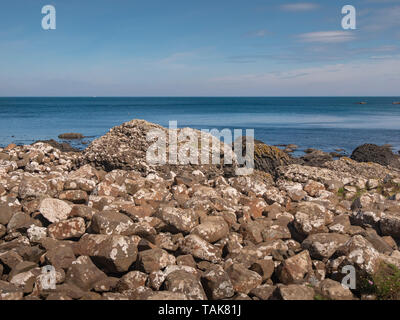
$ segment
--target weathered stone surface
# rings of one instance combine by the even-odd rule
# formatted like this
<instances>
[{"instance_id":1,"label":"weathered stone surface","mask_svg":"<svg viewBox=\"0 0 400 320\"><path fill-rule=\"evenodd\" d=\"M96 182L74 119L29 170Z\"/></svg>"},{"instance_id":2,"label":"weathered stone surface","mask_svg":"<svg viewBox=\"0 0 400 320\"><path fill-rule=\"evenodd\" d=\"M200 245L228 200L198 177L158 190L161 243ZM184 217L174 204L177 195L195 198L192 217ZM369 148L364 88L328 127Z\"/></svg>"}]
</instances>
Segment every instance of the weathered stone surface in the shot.
<instances>
[{"instance_id":1,"label":"weathered stone surface","mask_svg":"<svg viewBox=\"0 0 400 320\"><path fill-rule=\"evenodd\" d=\"M0 300L22 300L23 296L23 289L20 288L14 285L7 282L3 281L0 280Z\"/></svg>"},{"instance_id":2,"label":"weathered stone surface","mask_svg":"<svg viewBox=\"0 0 400 320\"><path fill-rule=\"evenodd\" d=\"M116 286L117 290L120 292L122 292L126 290L134 290L140 287L145 285L146 281L147 281L148 275L139 271L131 271L123 276L118 282Z\"/></svg>"},{"instance_id":3,"label":"weathered stone surface","mask_svg":"<svg viewBox=\"0 0 400 320\"><path fill-rule=\"evenodd\" d=\"M315 294L314 289L305 285L301 285L291 284L290 285L278 287L277 292L278 299L285 300L314 300L314 296Z\"/></svg>"},{"instance_id":4,"label":"weathered stone surface","mask_svg":"<svg viewBox=\"0 0 400 320\"><path fill-rule=\"evenodd\" d=\"M196 235L189 235L185 237L185 238L182 244L181 249L185 254L190 254L196 258L212 262L216 262L220 261L221 253L220 249L212 245L198 236Z\"/></svg>"},{"instance_id":5,"label":"weathered stone surface","mask_svg":"<svg viewBox=\"0 0 400 320\"><path fill-rule=\"evenodd\" d=\"M79 249L81 254L89 256L92 258L94 262L109 272L114 273L127 272L132 263L136 261L137 255L137 245L130 237L118 235L100 235L86 234L79 240Z\"/></svg>"},{"instance_id":6,"label":"weathered stone surface","mask_svg":"<svg viewBox=\"0 0 400 320\"><path fill-rule=\"evenodd\" d=\"M213 243L227 236L229 231L229 229L228 225L224 220L223 218L219 219L208 220L204 222L192 229L191 234L193 234L197 235L202 238L208 242Z\"/></svg>"},{"instance_id":7,"label":"weathered stone surface","mask_svg":"<svg viewBox=\"0 0 400 320\"><path fill-rule=\"evenodd\" d=\"M389 148L383 146L379 146L372 144L364 144L364 145L357 147L353 152L351 156L351 160L352 159L359 162L374 162L380 164L384 166L391 166L395 168L400 168L400 160L399 156L393 154Z\"/></svg>"},{"instance_id":8,"label":"weathered stone surface","mask_svg":"<svg viewBox=\"0 0 400 320\"><path fill-rule=\"evenodd\" d=\"M400 212L397 213L387 214L380 220L380 228L382 232L382 234L387 236L391 236L394 238L400 239Z\"/></svg>"},{"instance_id":9,"label":"weathered stone surface","mask_svg":"<svg viewBox=\"0 0 400 320\"><path fill-rule=\"evenodd\" d=\"M105 274L95 266L91 260L88 256L80 256L79 258L72 262L72 264L68 271L66 275L66 282L69 282L77 286L83 290L89 290L93 288L94 284L103 278L106 278L106 274Z\"/></svg>"},{"instance_id":10,"label":"weathered stone surface","mask_svg":"<svg viewBox=\"0 0 400 320\"><path fill-rule=\"evenodd\" d=\"M340 247L348 241L350 237L346 235L337 234L333 233L321 233L317 234L313 234L308 236L302 243L303 248L309 251L311 257L315 259L329 259L336 251Z\"/></svg>"},{"instance_id":11,"label":"weathered stone surface","mask_svg":"<svg viewBox=\"0 0 400 320\"><path fill-rule=\"evenodd\" d=\"M285 284L298 283L303 282L306 275L312 271L312 261L310 257L309 252L306 250L292 257L285 260L282 264L278 273L280 281Z\"/></svg>"},{"instance_id":12,"label":"weathered stone surface","mask_svg":"<svg viewBox=\"0 0 400 320\"><path fill-rule=\"evenodd\" d=\"M116 211L103 211L93 215L91 227L94 233L97 233L109 235L115 234L120 235L128 235L132 234L132 227L134 224L132 220L127 216Z\"/></svg>"},{"instance_id":13,"label":"weathered stone surface","mask_svg":"<svg viewBox=\"0 0 400 320\"><path fill-rule=\"evenodd\" d=\"M202 281L206 292L209 298L215 300L230 298L234 295L235 291L231 281L228 274L224 271L222 267L218 266L211 266L202 276Z\"/></svg>"},{"instance_id":14,"label":"weathered stone surface","mask_svg":"<svg viewBox=\"0 0 400 320\"><path fill-rule=\"evenodd\" d=\"M86 192L81 190L70 190L60 193L59 198L61 200L65 200L73 203L78 204L86 203L88 200L88 196Z\"/></svg>"},{"instance_id":15,"label":"weathered stone surface","mask_svg":"<svg viewBox=\"0 0 400 320\"><path fill-rule=\"evenodd\" d=\"M157 271L166 267L166 266L175 264L176 260L174 256L171 255L166 251L162 249L156 248L154 249L147 250L139 252L139 261L140 265L144 270L145 272L150 273L154 271Z\"/></svg>"},{"instance_id":16,"label":"weathered stone surface","mask_svg":"<svg viewBox=\"0 0 400 320\"><path fill-rule=\"evenodd\" d=\"M327 230L326 224L327 225L333 222L333 214L324 207L316 203L308 202L303 202L298 205L294 223L296 228L299 233L306 235L317 233L326 232Z\"/></svg>"},{"instance_id":17,"label":"weathered stone surface","mask_svg":"<svg viewBox=\"0 0 400 320\"><path fill-rule=\"evenodd\" d=\"M83 218L72 218L67 220L59 222L53 224L48 227L48 233L50 237L61 240L76 238L80 237L85 233L86 227L85 222Z\"/></svg>"},{"instance_id":18,"label":"weathered stone surface","mask_svg":"<svg viewBox=\"0 0 400 320\"><path fill-rule=\"evenodd\" d=\"M184 209L169 207L165 207L160 209L160 211L155 215L168 225L175 229L179 232L189 233L192 229L198 225L198 217L196 213L193 209Z\"/></svg>"},{"instance_id":19,"label":"weathered stone surface","mask_svg":"<svg viewBox=\"0 0 400 320\"><path fill-rule=\"evenodd\" d=\"M69 205L65 202L57 199L47 198L41 202L39 210L42 215L49 221L53 223L65 220L67 219L72 209L70 205Z\"/></svg>"},{"instance_id":20,"label":"weathered stone surface","mask_svg":"<svg viewBox=\"0 0 400 320\"><path fill-rule=\"evenodd\" d=\"M166 289L171 292L180 293L184 294L189 300L206 300L207 297L199 280L196 276L191 273L181 270L183 271L176 271L172 272L166 277L165 284Z\"/></svg>"},{"instance_id":21,"label":"weathered stone surface","mask_svg":"<svg viewBox=\"0 0 400 320\"><path fill-rule=\"evenodd\" d=\"M344 287L341 283L330 279L325 279L319 283L317 290L321 295L328 299L333 300L353 300L354 298L352 293L349 289Z\"/></svg>"},{"instance_id":22,"label":"weathered stone surface","mask_svg":"<svg viewBox=\"0 0 400 320\"><path fill-rule=\"evenodd\" d=\"M240 293L247 294L253 289L260 285L262 282L262 277L256 272L250 270L246 268L240 264L234 264L228 268L227 271L233 285L234 290Z\"/></svg>"},{"instance_id":23,"label":"weathered stone surface","mask_svg":"<svg viewBox=\"0 0 400 320\"><path fill-rule=\"evenodd\" d=\"M0 224L5 225L7 225L11 218L14 212L10 206L6 204L0 204Z\"/></svg>"}]
</instances>

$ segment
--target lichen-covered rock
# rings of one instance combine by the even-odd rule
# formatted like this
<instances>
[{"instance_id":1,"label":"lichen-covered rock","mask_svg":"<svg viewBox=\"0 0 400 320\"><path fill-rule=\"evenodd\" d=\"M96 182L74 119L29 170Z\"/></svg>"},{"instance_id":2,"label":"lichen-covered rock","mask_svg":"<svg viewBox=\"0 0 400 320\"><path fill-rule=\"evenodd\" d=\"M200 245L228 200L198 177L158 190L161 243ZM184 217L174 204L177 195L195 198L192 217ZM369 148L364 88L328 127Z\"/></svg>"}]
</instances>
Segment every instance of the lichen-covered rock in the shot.
<instances>
[{"instance_id":1,"label":"lichen-covered rock","mask_svg":"<svg viewBox=\"0 0 400 320\"><path fill-rule=\"evenodd\" d=\"M206 300L207 298L200 281L196 276L191 273L186 272L182 270L183 271L175 271L170 273L166 278L165 282L165 286L168 291L184 294L189 300Z\"/></svg>"},{"instance_id":2,"label":"lichen-covered rock","mask_svg":"<svg viewBox=\"0 0 400 320\"><path fill-rule=\"evenodd\" d=\"M303 282L305 277L308 273L312 272L312 261L308 251L304 251L300 253L283 261L283 262L278 273L280 281L285 284L298 283Z\"/></svg>"},{"instance_id":3,"label":"lichen-covered rock","mask_svg":"<svg viewBox=\"0 0 400 320\"><path fill-rule=\"evenodd\" d=\"M352 293L349 289L345 287L340 283L336 281L330 279L326 279L321 281L318 285L317 291L324 297L331 300L353 300L354 298Z\"/></svg>"},{"instance_id":4,"label":"lichen-covered rock","mask_svg":"<svg viewBox=\"0 0 400 320\"><path fill-rule=\"evenodd\" d=\"M240 293L247 294L253 289L260 285L262 282L262 277L257 273L248 269L241 264L234 264L227 269L227 273L231 280L233 287L235 291Z\"/></svg>"},{"instance_id":5,"label":"lichen-covered rock","mask_svg":"<svg viewBox=\"0 0 400 320\"><path fill-rule=\"evenodd\" d=\"M199 259L209 261L215 263L219 262L221 258L221 253L220 249L214 246L196 235L189 235L185 237L185 238L182 244L181 249L185 254L190 254L195 257Z\"/></svg>"},{"instance_id":6,"label":"lichen-covered rock","mask_svg":"<svg viewBox=\"0 0 400 320\"><path fill-rule=\"evenodd\" d=\"M340 247L348 241L350 237L346 235L337 234L333 233L321 233L317 234L313 234L308 236L302 243L303 248L309 251L310 255L313 259L329 259L336 251Z\"/></svg>"},{"instance_id":7,"label":"lichen-covered rock","mask_svg":"<svg viewBox=\"0 0 400 320\"><path fill-rule=\"evenodd\" d=\"M129 267L136 261L137 255L137 245L130 237L118 235L102 235L86 234L79 240L79 250L82 255L90 256L94 262L109 272L119 273L128 271Z\"/></svg>"},{"instance_id":8,"label":"lichen-covered rock","mask_svg":"<svg viewBox=\"0 0 400 320\"><path fill-rule=\"evenodd\" d=\"M114 234L119 235L128 235L132 234L132 228L134 224L132 220L127 216L116 211L107 211L109 210L97 213L93 215L92 220L91 228L94 233L110 235Z\"/></svg>"},{"instance_id":9,"label":"lichen-covered rock","mask_svg":"<svg viewBox=\"0 0 400 320\"><path fill-rule=\"evenodd\" d=\"M228 274L224 270L221 266L216 265L210 267L207 271L203 273L202 278L205 290L210 299L217 300L223 299L230 298L234 295L235 291L231 281Z\"/></svg>"},{"instance_id":10,"label":"lichen-covered rock","mask_svg":"<svg viewBox=\"0 0 400 320\"><path fill-rule=\"evenodd\" d=\"M170 255L167 251L159 248L155 248L149 250L141 251L139 254L139 265L143 268L145 272L149 273L163 269L167 266L175 264L176 260L174 256Z\"/></svg>"},{"instance_id":11,"label":"lichen-covered rock","mask_svg":"<svg viewBox=\"0 0 400 320\"><path fill-rule=\"evenodd\" d=\"M77 286L83 290L89 290L93 288L94 284L103 278L108 277L103 272L96 267L88 256L80 256L79 258L72 262L72 264L68 271L66 275L66 281L73 284Z\"/></svg>"},{"instance_id":12,"label":"lichen-covered rock","mask_svg":"<svg viewBox=\"0 0 400 320\"><path fill-rule=\"evenodd\" d=\"M56 239L63 240L75 238L79 238L85 233L86 229L85 222L83 218L72 218L67 220L58 222L53 224L48 227L48 232L49 236Z\"/></svg>"},{"instance_id":13,"label":"lichen-covered rock","mask_svg":"<svg viewBox=\"0 0 400 320\"><path fill-rule=\"evenodd\" d=\"M69 205L65 202L61 200L49 198L46 198L41 202L39 210L42 215L49 221L53 223L65 220L67 219L72 209L70 205Z\"/></svg>"},{"instance_id":14,"label":"lichen-covered rock","mask_svg":"<svg viewBox=\"0 0 400 320\"><path fill-rule=\"evenodd\" d=\"M283 286L279 286L276 292L277 299L284 300L314 300L315 293L313 288L309 287L310 286L303 285L289 284L291 285Z\"/></svg>"}]
</instances>

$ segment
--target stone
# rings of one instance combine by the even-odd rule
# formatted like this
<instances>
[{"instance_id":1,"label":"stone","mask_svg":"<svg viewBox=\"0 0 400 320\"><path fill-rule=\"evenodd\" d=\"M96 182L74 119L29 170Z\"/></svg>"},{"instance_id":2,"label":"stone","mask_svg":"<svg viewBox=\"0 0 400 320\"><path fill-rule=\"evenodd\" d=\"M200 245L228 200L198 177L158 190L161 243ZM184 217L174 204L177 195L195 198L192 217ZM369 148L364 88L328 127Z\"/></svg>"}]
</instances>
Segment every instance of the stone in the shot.
<instances>
[{"instance_id":1,"label":"stone","mask_svg":"<svg viewBox=\"0 0 400 320\"><path fill-rule=\"evenodd\" d=\"M377 163L383 166L391 166L395 168L400 168L400 163L399 156L395 155L389 148L383 146L379 146L372 144L364 144L364 145L357 147L353 152L350 158L358 162L372 162Z\"/></svg>"},{"instance_id":2,"label":"stone","mask_svg":"<svg viewBox=\"0 0 400 320\"><path fill-rule=\"evenodd\" d=\"M227 273L223 268L217 265L211 265L209 269L204 272L202 276L202 282L204 287L205 293L206 291L208 297L213 300L218 300L230 298L235 295L235 291L231 281Z\"/></svg>"},{"instance_id":3,"label":"stone","mask_svg":"<svg viewBox=\"0 0 400 320\"><path fill-rule=\"evenodd\" d=\"M275 264L273 260L271 259L266 259L260 260L255 261L250 268L250 270L257 272L262 278L263 281L270 279L275 269Z\"/></svg>"},{"instance_id":4,"label":"stone","mask_svg":"<svg viewBox=\"0 0 400 320\"><path fill-rule=\"evenodd\" d=\"M230 278L235 291L240 293L247 294L253 289L260 285L262 282L262 277L256 272L250 270L246 268L240 264L233 264L226 271Z\"/></svg>"},{"instance_id":5,"label":"stone","mask_svg":"<svg viewBox=\"0 0 400 320\"><path fill-rule=\"evenodd\" d=\"M119 291L117 292L122 292L126 290L134 290L140 287L144 286L148 278L148 275L139 271L131 271L126 274L120 279L119 280L115 288Z\"/></svg>"},{"instance_id":6,"label":"stone","mask_svg":"<svg viewBox=\"0 0 400 320\"><path fill-rule=\"evenodd\" d=\"M139 252L139 263L141 267L146 273L150 273L154 271L157 271L166 267L166 266L175 264L176 260L174 256L170 255L167 251L159 248L147 250Z\"/></svg>"},{"instance_id":7,"label":"stone","mask_svg":"<svg viewBox=\"0 0 400 320\"><path fill-rule=\"evenodd\" d=\"M339 282L330 279L327 279L323 280L318 284L317 291L318 292L324 297L331 300L353 300L354 298L352 293L349 289L345 287Z\"/></svg>"},{"instance_id":8,"label":"stone","mask_svg":"<svg viewBox=\"0 0 400 320\"><path fill-rule=\"evenodd\" d=\"M59 222L53 224L48 227L48 233L50 237L60 240L64 240L68 239L79 238L85 233L86 229L85 222L83 218L72 218L67 220Z\"/></svg>"},{"instance_id":9,"label":"stone","mask_svg":"<svg viewBox=\"0 0 400 320\"><path fill-rule=\"evenodd\" d=\"M48 250L46 253L46 259L49 263L49 264L53 266L57 269L62 269L67 270L72 264L76 259L76 257L73 250L71 246L65 245L59 244L61 245L56 245Z\"/></svg>"},{"instance_id":10,"label":"stone","mask_svg":"<svg viewBox=\"0 0 400 320\"><path fill-rule=\"evenodd\" d=\"M304 191L307 192L308 195L312 197L315 197L320 191L325 190L325 186L317 181L311 180L304 186Z\"/></svg>"},{"instance_id":11,"label":"stone","mask_svg":"<svg viewBox=\"0 0 400 320\"><path fill-rule=\"evenodd\" d=\"M301 285L292 284L285 286L280 286L278 287L276 295L277 295L278 299L285 300L314 300L314 296L315 294L314 289L305 285Z\"/></svg>"},{"instance_id":12,"label":"stone","mask_svg":"<svg viewBox=\"0 0 400 320\"><path fill-rule=\"evenodd\" d=\"M0 300L22 300L23 298L23 289L16 286L7 282L3 281L0 280Z\"/></svg>"},{"instance_id":13,"label":"stone","mask_svg":"<svg viewBox=\"0 0 400 320\"><path fill-rule=\"evenodd\" d=\"M48 193L48 188L47 184L43 181L43 179L36 177L30 177L24 176L26 177L23 177L20 184L19 183L18 191L18 195L20 199L34 198L44 196Z\"/></svg>"},{"instance_id":14,"label":"stone","mask_svg":"<svg viewBox=\"0 0 400 320\"><path fill-rule=\"evenodd\" d=\"M82 134L78 133L63 133L58 136L59 139L68 140L80 140L84 138L84 136Z\"/></svg>"},{"instance_id":15,"label":"stone","mask_svg":"<svg viewBox=\"0 0 400 320\"><path fill-rule=\"evenodd\" d=\"M0 224L4 225L5 226L8 224L11 219L14 212L10 206L6 204L0 204Z\"/></svg>"},{"instance_id":16,"label":"stone","mask_svg":"<svg viewBox=\"0 0 400 320\"><path fill-rule=\"evenodd\" d=\"M91 227L94 233L110 235L114 234L119 235L132 235L132 228L134 224L132 220L127 216L116 211L103 211L93 215Z\"/></svg>"},{"instance_id":17,"label":"stone","mask_svg":"<svg viewBox=\"0 0 400 320\"><path fill-rule=\"evenodd\" d=\"M10 233L17 231L20 231L25 232L32 225L36 225L40 223L36 220L32 219L29 215L26 214L21 212L16 212L12 217L7 225L7 232Z\"/></svg>"},{"instance_id":18,"label":"stone","mask_svg":"<svg viewBox=\"0 0 400 320\"><path fill-rule=\"evenodd\" d=\"M187 235L183 241L181 248L182 252L186 254L190 254L194 257L203 260L209 261L215 263L219 262L221 258L221 253L220 249L214 246L196 235Z\"/></svg>"},{"instance_id":19,"label":"stone","mask_svg":"<svg viewBox=\"0 0 400 320\"><path fill-rule=\"evenodd\" d=\"M175 271L170 273L166 278L165 283L165 288L169 291L177 293L181 293L185 295L189 300L207 300L207 297L199 280L197 276L182 270L178 270L180 271Z\"/></svg>"},{"instance_id":20,"label":"stone","mask_svg":"<svg viewBox=\"0 0 400 320\"><path fill-rule=\"evenodd\" d=\"M105 273L98 269L88 256L81 256L73 262L71 266L68 270L66 276L66 282L74 284L80 288L85 291L89 290L93 288L96 282L103 278L107 277Z\"/></svg>"},{"instance_id":21,"label":"stone","mask_svg":"<svg viewBox=\"0 0 400 320\"><path fill-rule=\"evenodd\" d=\"M314 233L319 233L328 231L326 225L327 225L333 222L333 214L324 207L316 203L310 202L303 202L298 205L294 223L296 230L300 233L304 235L308 235Z\"/></svg>"},{"instance_id":22,"label":"stone","mask_svg":"<svg viewBox=\"0 0 400 320\"><path fill-rule=\"evenodd\" d=\"M321 233L317 234L313 234L308 236L302 243L302 248L308 250L312 258L321 260L325 259L329 259L336 251L340 247L347 242L350 238L350 236L333 233Z\"/></svg>"},{"instance_id":23,"label":"stone","mask_svg":"<svg viewBox=\"0 0 400 320\"><path fill-rule=\"evenodd\" d=\"M63 200L71 202L75 204L82 204L87 203L88 199L88 196L86 192L81 190L69 190L61 193L60 192L59 199L62 200Z\"/></svg>"},{"instance_id":24,"label":"stone","mask_svg":"<svg viewBox=\"0 0 400 320\"><path fill-rule=\"evenodd\" d=\"M53 223L65 220L67 219L72 209L70 205L69 205L65 202L61 200L49 198L46 198L41 202L39 210L42 215L50 222Z\"/></svg>"},{"instance_id":25,"label":"stone","mask_svg":"<svg viewBox=\"0 0 400 320\"><path fill-rule=\"evenodd\" d=\"M42 239L46 238L47 234L47 228L43 227L39 227L35 225L31 225L27 230L27 234L30 242L33 243L40 243Z\"/></svg>"},{"instance_id":26,"label":"stone","mask_svg":"<svg viewBox=\"0 0 400 320\"><path fill-rule=\"evenodd\" d=\"M227 236L229 232L229 227L227 223L225 222L223 218L216 220L208 220L193 228L191 232L191 234L197 235L202 238L208 242L213 243Z\"/></svg>"},{"instance_id":27,"label":"stone","mask_svg":"<svg viewBox=\"0 0 400 320\"><path fill-rule=\"evenodd\" d=\"M276 287L268 284L263 284L265 285L261 285L251 290L249 294L252 297L256 297L261 300L270 300L273 296L274 292L276 289Z\"/></svg>"},{"instance_id":28,"label":"stone","mask_svg":"<svg viewBox=\"0 0 400 320\"><path fill-rule=\"evenodd\" d=\"M282 265L280 267L278 273L280 281L285 284L300 283L304 281L305 277L308 273L312 272L312 261L308 251L305 250L298 254L283 261Z\"/></svg>"},{"instance_id":29,"label":"stone","mask_svg":"<svg viewBox=\"0 0 400 320\"><path fill-rule=\"evenodd\" d=\"M393 238L400 239L400 212L396 213L388 214L385 214L380 220L380 228L383 235L388 236L392 236Z\"/></svg>"},{"instance_id":30,"label":"stone","mask_svg":"<svg viewBox=\"0 0 400 320\"><path fill-rule=\"evenodd\" d=\"M131 237L116 235L102 235L86 234L79 240L79 249L82 255L86 255L91 257L95 263L103 268L108 272L115 273L127 272L132 263L136 261L137 255L137 245Z\"/></svg>"},{"instance_id":31,"label":"stone","mask_svg":"<svg viewBox=\"0 0 400 320\"><path fill-rule=\"evenodd\" d=\"M185 209L169 207L165 207L160 209L160 211L155 215L163 221L163 222L172 227L171 231L176 232L180 232L189 233L192 229L198 225L198 217L193 209Z\"/></svg>"}]
</instances>

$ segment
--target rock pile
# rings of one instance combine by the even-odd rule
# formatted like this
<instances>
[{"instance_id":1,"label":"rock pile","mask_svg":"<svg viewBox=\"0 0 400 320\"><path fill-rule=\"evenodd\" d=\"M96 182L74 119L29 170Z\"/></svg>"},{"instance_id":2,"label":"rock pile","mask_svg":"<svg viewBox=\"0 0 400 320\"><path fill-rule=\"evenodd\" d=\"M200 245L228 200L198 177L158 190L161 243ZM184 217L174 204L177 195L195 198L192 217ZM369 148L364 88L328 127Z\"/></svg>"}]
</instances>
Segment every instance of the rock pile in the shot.
<instances>
[{"instance_id":1,"label":"rock pile","mask_svg":"<svg viewBox=\"0 0 400 320\"><path fill-rule=\"evenodd\" d=\"M148 124L143 122L135 127L132 122L120 127L96 141L83 153L64 153L45 143L37 143L31 146L12 146L0 150L0 300L71 299L110 300L148 299L153 300L194 299L312 300L318 297L341 300L366 298L356 291L341 286L342 268L349 265L354 266L358 273L375 274L383 261L400 268L400 172L378 164L360 163L346 158L325 162L322 168L281 162L270 175L256 170L251 176L232 176L219 167L212 174L203 167L190 168L169 167L168 175L148 167L143 161L145 142L143 134ZM52 265L55 269L55 287L47 288L42 269ZM135 153L127 153L133 147Z\"/></svg>"}]
</instances>

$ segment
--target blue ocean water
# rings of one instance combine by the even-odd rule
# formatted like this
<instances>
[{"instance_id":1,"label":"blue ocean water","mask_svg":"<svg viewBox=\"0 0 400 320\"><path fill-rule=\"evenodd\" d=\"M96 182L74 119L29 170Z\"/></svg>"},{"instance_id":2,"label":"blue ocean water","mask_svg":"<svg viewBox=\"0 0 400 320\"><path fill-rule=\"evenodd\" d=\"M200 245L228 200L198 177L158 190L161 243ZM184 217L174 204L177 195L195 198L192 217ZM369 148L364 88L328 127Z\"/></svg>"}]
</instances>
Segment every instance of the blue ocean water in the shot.
<instances>
[{"instance_id":1,"label":"blue ocean water","mask_svg":"<svg viewBox=\"0 0 400 320\"><path fill-rule=\"evenodd\" d=\"M87 136L86 142L105 134L110 128L135 118L144 119L167 127L170 120L178 120L178 127L193 127L199 129L255 129L255 138L272 145L296 143L303 150L310 147L330 151L340 148L345 149L348 154L356 147L364 143L391 144L397 152L400 148L400 105L393 105L393 101L400 101L400 97L358 97L266 98L260 97L246 98L98 98L0 98L0 146L5 146L10 143L29 144L40 139L56 139L60 133L71 132L78 132ZM367 101L364 105L356 104L361 101ZM86 145L77 145L83 149Z\"/></svg>"}]
</instances>

